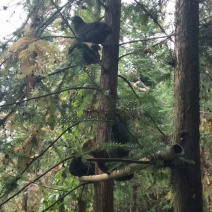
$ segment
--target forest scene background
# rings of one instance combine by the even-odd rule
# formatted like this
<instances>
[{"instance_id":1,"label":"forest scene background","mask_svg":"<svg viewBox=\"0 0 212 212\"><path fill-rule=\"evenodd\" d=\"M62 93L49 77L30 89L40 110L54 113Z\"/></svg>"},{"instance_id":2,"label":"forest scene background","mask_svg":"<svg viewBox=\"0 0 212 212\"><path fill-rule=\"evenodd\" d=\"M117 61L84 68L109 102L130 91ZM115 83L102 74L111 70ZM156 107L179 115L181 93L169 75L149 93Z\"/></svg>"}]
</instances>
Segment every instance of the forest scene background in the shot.
<instances>
[{"instance_id":1,"label":"forest scene background","mask_svg":"<svg viewBox=\"0 0 212 212\"><path fill-rule=\"evenodd\" d=\"M94 198L95 192L93 184L79 181L78 177L71 175L69 169L70 162L76 157L91 159L92 152L97 151L111 152L121 147L130 154L125 158L131 161L141 161L140 165L135 169L133 178L127 181L114 180L114 212L157 212L162 211L169 212L173 211L173 192L171 188L171 169L158 160L151 164L152 156L161 151L173 145L174 83L174 70L176 65L175 48L175 1L163 0L147 0L121 1L120 32L118 50L117 96L114 109L114 101L110 97L110 92L102 89L102 76L104 72L104 65L103 52L108 46L100 45L100 60L94 64L85 63L81 50L70 55L70 50L79 40L74 32L73 17L78 15L87 23L99 21L104 21L104 15L107 8L107 0L75 0L59 1L30 0L18 1L1 2L0 17L6 26L11 26L13 16L19 14L21 26L17 27L13 25L11 33L5 35L1 34L0 47L0 185L0 207L1 211L17 212L22 211L76 211L81 212L94 211ZM200 82L200 137L201 165L204 211L212 211L212 192L211 188L212 172L211 156L212 130L212 66L212 0L204 0L199 3L199 60ZM87 142L98 138L99 123L106 112L99 109L102 94L112 109L113 118L120 115L125 129L123 134L130 132L132 137L129 142L122 144L114 142L103 143L89 148L84 147ZM126 168L131 162L109 161L108 174ZM192 164L189 158L185 158L186 163ZM90 48L92 43L85 42ZM5 13L9 14L5 20Z\"/></svg>"}]
</instances>

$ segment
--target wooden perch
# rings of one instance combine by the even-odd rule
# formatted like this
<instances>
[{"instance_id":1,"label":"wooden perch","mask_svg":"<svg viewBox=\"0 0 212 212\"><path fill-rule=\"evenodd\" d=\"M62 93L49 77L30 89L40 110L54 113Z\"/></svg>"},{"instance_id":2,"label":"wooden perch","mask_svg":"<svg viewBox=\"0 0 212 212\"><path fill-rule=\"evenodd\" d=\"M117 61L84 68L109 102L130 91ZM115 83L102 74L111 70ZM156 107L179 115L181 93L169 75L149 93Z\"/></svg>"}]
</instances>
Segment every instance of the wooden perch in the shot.
<instances>
[{"instance_id":1,"label":"wooden perch","mask_svg":"<svg viewBox=\"0 0 212 212\"><path fill-rule=\"evenodd\" d=\"M178 144L175 144L162 151L157 152L152 158L152 160L159 159L161 159L163 161L170 161L175 159L184 155L184 150L182 146Z\"/></svg>"},{"instance_id":2,"label":"wooden perch","mask_svg":"<svg viewBox=\"0 0 212 212\"><path fill-rule=\"evenodd\" d=\"M84 181L91 182L104 181L106 180L119 178L130 174L134 172L136 169L140 169L142 164L144 165L141 159L134 164L130 164L130 165L121 170L114 171L110 174L109 175L105 173L100 175L84 176L80 177L79 180ZM149 164L157 164L155 163L159 160L162 160L163 162L172 161L184 155L184 150L182 146L178 144L174 144L163 151L160 151L151 157ZM111 162L114 162L115 159L113 157L113 161L112 159ZM107 162L111 161L110 160L107 159ZM94 160L98 160L96 157Z\"/></svg>"}]
</instances>

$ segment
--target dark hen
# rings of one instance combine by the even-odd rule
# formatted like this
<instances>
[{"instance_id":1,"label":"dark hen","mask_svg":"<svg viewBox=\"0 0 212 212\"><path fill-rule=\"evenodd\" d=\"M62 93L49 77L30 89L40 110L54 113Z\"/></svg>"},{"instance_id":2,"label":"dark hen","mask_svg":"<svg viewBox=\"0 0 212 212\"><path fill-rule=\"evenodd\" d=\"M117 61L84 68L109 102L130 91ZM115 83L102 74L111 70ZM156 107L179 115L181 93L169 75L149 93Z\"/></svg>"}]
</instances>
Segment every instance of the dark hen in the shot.
<instances>
[{"instance_id":1,"label":"dark hen","mask_svg":"<svg viewBox=\"0 0 212 212\"><path fill-rule=\"evenodd\" d=\"M112 33L112 30L110 26L103 22L99 22L85 23L80 16L76 16L72 19L72 23L73 21L75 31L80 40L84 42L90 42L96 44L103 44L108 36L109 35Z\"/></svg>"},{"instance_id":2,"label":"dark hen","mask_svg":"<svg viewBox=\"0 0 212 212\"><path fill-rule=\"evenodd\" d=\"M100 46L96 44L94 44L90 47L87 45L83 43L77 43L75 44L69 48L68 54L69 56L76 53L76 51L80 51L80 52L82 55L82 59L84 63L89 65L92 64L97 64L100 60L100 55L98 51L100 50Z\"/></svg>"},{"instance_id":3,"label":"dark hen","mask_svg":"<svg viewBox=\"0 0 212 212\"><path fill-rule=\"evenodd\" d=\"M95 175L95 163L86 161L87 160L82 160L82 158L78 157L80 158L73 158L70 164L69 169L70 173L74 176L78 176L79 177L84 176Z\"/></svg>"}]
</instances>

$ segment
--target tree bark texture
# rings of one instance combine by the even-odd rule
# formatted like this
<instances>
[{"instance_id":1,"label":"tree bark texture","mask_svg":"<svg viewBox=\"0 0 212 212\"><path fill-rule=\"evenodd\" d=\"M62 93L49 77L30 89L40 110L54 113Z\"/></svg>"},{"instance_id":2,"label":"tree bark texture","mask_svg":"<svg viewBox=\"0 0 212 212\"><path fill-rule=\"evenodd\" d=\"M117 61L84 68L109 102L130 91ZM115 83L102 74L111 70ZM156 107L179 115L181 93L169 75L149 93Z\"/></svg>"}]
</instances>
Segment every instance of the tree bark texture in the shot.
<instances>
[{"instance_id":1,"label":"tree bark texture","mask_svg":"<svg viewBox=\"0 0 212 212\"><path fill-rule=\"evenodd\" d=\"M28 211L28 188L27 188L25 189L24 190L22 200L22 210L26 212Z\"/></svg>"},{"instance_id":2,"label":"tree bark texture","mask_svg":"<svg viewBox=\"0 0 212 212\"><path fill-rule=\"evenodd\" d=\"M130 212L137 212L137 198L138 186L136 185L135 184L132 188L132 194L131 203L131 207Z\"/></svg>"},{"instance_id":3,"label":"tree bark texture","mask_svg":"<svg viewBox=\"0 0 212 212\"><path fill-rule=\"evenodd\" d=\"M87 203L84 199L83 201L80 197L78 204L78 212L86 212L86 209Z\"/></svg>"},{"instance_id":4,"label":"tree bark texture","mask_svg":"<svg viewBox=\"0 0 212 212\"><path fill-rule=\"evenodd\" d=\"M100 80L102 93L99 94L99 111L106 111L103 113L101 118L105 120L101 122L99 121L97 130L96 141L97 144L102 144L110 141L111 137L111 125L109 121L113 116L116 108L117 90L118 65L119 51L119 44L120 24L121 4L121 0L106 0L105 4L107 8L105 11L105 21L112 29L112 34L108 36L103 48L102 61L102 68ZM94 212L114 212L113 203L113 193L114 181L112 180L101 182L96 182L94 185L95 190L94 201ZM96 169L96 174L101 174L100 170Z\"/></svg>"},{"instance_id":5,"label":"tree bark texture","mask_svg":"<svg viewBox=\"0 0 212 212\"><path fill-rule=\"evenodd\" d=\"M201 173L200 164L199 129L199 51L198 47L199 19L199 0L176 0L176 59L174 96L175 100L174 117L174 143L177 143L183 146L186 158L191 159L195 164L180 165L173 168L172 173L172 181L174 196L174 212L203 212L202 195Z\"/></svg>"},{"instance_id":6,"label":"tree bark texture","mask_svg":"<svg viewBox=\"0 0 212 212\"><path fill-rule=\"evenodd\" d=\"M62 198L59 202L59 210L57 211L61 212L65 212L64 198Z\"/></svg>"}]
</instances>

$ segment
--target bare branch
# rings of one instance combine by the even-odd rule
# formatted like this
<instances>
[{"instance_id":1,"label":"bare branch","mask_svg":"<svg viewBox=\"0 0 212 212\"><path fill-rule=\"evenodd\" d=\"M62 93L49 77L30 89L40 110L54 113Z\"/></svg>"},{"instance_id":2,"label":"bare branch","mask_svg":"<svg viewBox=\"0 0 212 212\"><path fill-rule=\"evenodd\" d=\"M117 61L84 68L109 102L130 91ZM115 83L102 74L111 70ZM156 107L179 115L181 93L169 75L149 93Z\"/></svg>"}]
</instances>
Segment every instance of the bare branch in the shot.
<instances>
[{"instance_id":1,"label":"bare branch","mask_svg":"<svg viewBox=\"0 0 212 212\"><path fill-rule=\"evenodd\" d=\"M52 3L55 7L62 18L63 20L67 25L79 43L79 40L73 30L68 22L61 12L60 8L58 8L58 6L53 2L55 1L51 0Z\"/></svg>"},{"instance_id":2,"label":"bare branch","mask_svg":"<svg viewBox=\"0 0 212 212\"><path fill-rule=\"evenodd\" d=\"M73 3L73 0L71 0L69 1L61 7L52 15L43 23L40 25L36 32L36 34L41 35L45 28L49 25L57 18L59 14L58 15L59 11L60 11L64 8L68 6L69 6L69 4Z\"/></svg>"},{"instance_id":3,"label":"bare branch","mask_svg":"<svg viewBox=\"0 0 212 212\"><path fill-rule=\"evenodd\" d=\"M120 60L124 57L135 53L135 51L134 51L127 53L119 57L119 61Z\"/></svg>"},{"instance_id":4,"label":"bare branch","mask_svg":"<svg viewBox=\"0 0 212 212\"><path fill-rule=\"evenodd\" d=\"M145 8L144 4L142 4L136 0L135 1L144 11L144 12L148 14L152 19L159 27L163 33L167 35L167 34L163 28L159 23L155 17ZM173 42L175 42L170 38L172 37L168 38Z\"/></svg>"},{"instance_id":5,"label":"bare branch","mask_svg":"<svg viewBox=\"0 0 212 212\"><path fill-rule=\"evenodd\" d=\"M173 36L176 35L172 33L172 34L164 36L155 37L144 39L135 40L127 42L121 43L118 45L121 46L127 44L140 42L144 42L152 40L155 40L163 38L168 38Z\"/></svg>"},{"instance_id":6,"label":"bare branch","mask_svg":"<svg viewBox=\"0 0 212 212\"><path fill-rule=\"evenodd\" d=\"M19 105L19 104L33 100L39 99L42 98L53 95L57 94L70 90L78 90L82 89L93 90L97 90L97 88L87 87L71 87L73 88L69 88L55 92L47 94L40 96L34 97L20 101L17 101L15 102L2 105L0 105L0 109L1 108L13 105Z\"/></svg>"}]
</instances>

